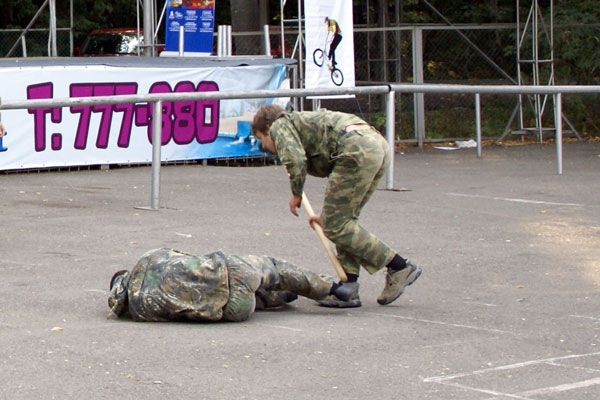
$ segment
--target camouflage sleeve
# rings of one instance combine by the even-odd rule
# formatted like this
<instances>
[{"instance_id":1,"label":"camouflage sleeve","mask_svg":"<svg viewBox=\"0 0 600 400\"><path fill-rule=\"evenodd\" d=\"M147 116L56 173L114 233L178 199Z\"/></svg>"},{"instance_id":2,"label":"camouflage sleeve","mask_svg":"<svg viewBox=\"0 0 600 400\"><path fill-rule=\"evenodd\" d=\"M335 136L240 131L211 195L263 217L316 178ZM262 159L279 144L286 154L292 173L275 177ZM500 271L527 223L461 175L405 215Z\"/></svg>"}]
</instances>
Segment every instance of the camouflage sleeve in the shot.
<instances>
[{"instance_id":1,"label":"camouflage sleeve","mask_svg":"<svg viewBox=\"0 0 600 400\"><path fill-rule=\"evenodd\" d=\"M278 156L281 162L286 168L289 178L291 190L292 194L296 196L302 196L303 189L307 173L307 160L305 150L302 143L299 138L292 123L287 118L280 118L273 122L270 130L272 138L276 147Z\"/></svg>"}]
</instances>

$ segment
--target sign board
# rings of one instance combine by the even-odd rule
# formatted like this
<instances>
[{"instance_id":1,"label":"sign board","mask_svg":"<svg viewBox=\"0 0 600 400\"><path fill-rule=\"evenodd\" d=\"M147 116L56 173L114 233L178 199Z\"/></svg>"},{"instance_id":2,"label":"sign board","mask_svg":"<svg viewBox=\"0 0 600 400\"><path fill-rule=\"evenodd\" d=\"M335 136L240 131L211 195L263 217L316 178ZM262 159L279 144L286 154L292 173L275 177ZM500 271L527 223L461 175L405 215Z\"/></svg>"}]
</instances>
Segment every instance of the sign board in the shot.
<instances>
[{"instance_id":1,"label":"sign board","mask_svg":"<svg viewBox=\"0 0 600 400\"><path fill-rule=\"evenodd\" d=\"M355 85L353 26L352 2L345 0L305 0L304 5L306 36L305 87L310 89L328 87L351 87ZM319 96L323 97L352 97L350 96Z\"/></svg>"},{"instance_id":2,"label":"sign board","mask_svg":"<svg viewBox=\"0 0 600 400\"><path fill-rule=\"evenodd\" d=\"M84 106L75 104L69 107L46 107L2 111L2 121L8 133L3 139L0 155L0 170L4 170L109 164L136 164L149 162L152 157L152 129L155 116L152 103ZM83 97L126 95L140 95L153 93L274 90L283 88L289 83L286 65L273 63L250 65L192 67L113 66L100 64L23 66L2 66L3 75L12 78L0 80L0 91L3 102L43 99L65 99ZM251 155L247 151L257 152L257 146L248 136L249 131L222 131L221 126L234 123L251 115L264 104L271 103L273 99L250 99L207 100L163 102L160 118L162 123L161 149L161 161L192 160Z\"/></svg>"},{"instance_id":3,"label":"sign board","mask_svg":"<svg viewBox=\"0 0 600 400\"><path fill-rule=\"evenodd\" d=\"M169 0L166 10L165 29L165 51L170 52L179 52L179 47L180 29L183 28L184 54L189 53L197 55L211 55L213 51L213 39L215 7L215 0Z\"/></svg>"}]
</instances>

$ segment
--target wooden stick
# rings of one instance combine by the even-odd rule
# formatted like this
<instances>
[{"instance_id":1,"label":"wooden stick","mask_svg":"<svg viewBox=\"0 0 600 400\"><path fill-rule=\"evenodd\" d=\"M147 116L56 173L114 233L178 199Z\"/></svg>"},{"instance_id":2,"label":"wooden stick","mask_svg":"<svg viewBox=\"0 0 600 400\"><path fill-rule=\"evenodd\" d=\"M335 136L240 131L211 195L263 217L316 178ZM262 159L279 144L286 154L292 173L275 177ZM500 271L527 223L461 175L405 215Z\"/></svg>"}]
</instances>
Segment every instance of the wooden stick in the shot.
<instances>
[{"instance_id":1,"label":"wooden stick","mask_svg":"<svg viewBox=\"0 0 600 400\"><path fill-rule=\"evenodd\" d=\"M347 276L335 254L328 239L326 237L321 226L317 223L312 223L311 225L314 230L317 234L333 266L341 280L342 281L347 281ZM314 211L305 193L303 191L302 198L302 205L309 217L309 218L315 215Z\"/></svg>"}]
</instances>

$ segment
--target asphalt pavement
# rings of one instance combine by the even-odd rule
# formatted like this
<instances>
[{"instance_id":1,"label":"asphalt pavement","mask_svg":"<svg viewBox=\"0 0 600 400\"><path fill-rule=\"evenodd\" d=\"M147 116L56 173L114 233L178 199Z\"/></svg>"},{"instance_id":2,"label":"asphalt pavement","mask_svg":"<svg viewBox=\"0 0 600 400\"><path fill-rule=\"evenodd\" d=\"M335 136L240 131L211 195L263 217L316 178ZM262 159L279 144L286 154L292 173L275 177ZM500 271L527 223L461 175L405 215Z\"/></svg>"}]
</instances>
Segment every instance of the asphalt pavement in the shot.
<instances>
[{"instance_id":1,"label":"asphalt pavement","mask_svg":"<svg viewBox=\"0 0 600 400\"><path fill-rule=\"evenodd\" d=\"M361 309L327 309L303 297L281 310L256 313L245 323L141 323L106 320L109 278L119 269L132 268L143 253L156 247L170 247L194 253L207 253L218 249L237 254L266 254L283 258L323 274L335 274L316 234L310 230L304 214L298 219L288 212L289 185L282 165L237 166L192 164L162 166L160 177L160 210L148 210L151 200L151 168L147 166L100 169L0 174L0 399L344 399L579 400L600 398L600 141L564 143L563 173L559 176L554 145L484 146L482 159L471 149L452 150L405 148L395 154L394 190L377 190L360 217L364 225L424 270L422 276L393 304L381 307L375 301L385 282L383 272L361 275ZM309 177L305 190L316 212L320 210L326 180Z\"/></svg>"}]
</instances>

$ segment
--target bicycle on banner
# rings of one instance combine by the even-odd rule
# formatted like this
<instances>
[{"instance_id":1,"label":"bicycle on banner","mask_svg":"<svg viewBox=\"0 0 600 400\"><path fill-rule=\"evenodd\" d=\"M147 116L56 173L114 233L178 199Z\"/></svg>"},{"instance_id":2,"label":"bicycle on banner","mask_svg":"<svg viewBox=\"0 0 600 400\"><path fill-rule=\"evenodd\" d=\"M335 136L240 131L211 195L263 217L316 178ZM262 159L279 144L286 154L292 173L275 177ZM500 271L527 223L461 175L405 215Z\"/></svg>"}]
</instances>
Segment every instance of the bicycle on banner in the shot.
<instances>
[{"instance_id":1,"label":"bicycle on banner","mask_svg":"<svg viewBox=\"0 0 600 400\"><path fill-rule=\"evenodd\" d=\"M333 83L337 86L341 86L343 84L344 78L342 71L336 66L328 59L327 65L330 71L331 79ZM321 67L325 64L326 52L327 47L328 43L326 42L324 48L318 48L314 50L313 55L313 60L315 64L319 67Z\"/></svg>"}]
</instances>

